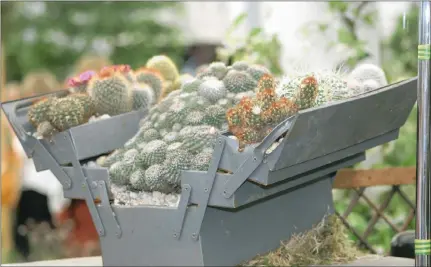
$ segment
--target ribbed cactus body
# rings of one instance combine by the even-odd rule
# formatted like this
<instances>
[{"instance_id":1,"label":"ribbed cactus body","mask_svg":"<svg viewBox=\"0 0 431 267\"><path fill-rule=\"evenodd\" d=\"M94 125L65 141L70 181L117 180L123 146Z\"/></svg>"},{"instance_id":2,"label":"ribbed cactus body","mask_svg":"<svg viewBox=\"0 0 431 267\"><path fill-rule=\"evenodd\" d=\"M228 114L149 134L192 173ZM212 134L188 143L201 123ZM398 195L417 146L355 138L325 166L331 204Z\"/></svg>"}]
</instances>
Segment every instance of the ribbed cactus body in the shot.
<instances>
[{"instance_id":1,"label":"ribbed cactus body","mask_svg":"<svg viewBox=\"0 0 431 267\"><path fill-rule=\"evenodd\" d=\"M141 83L149 85L152 89L154 93L155 97L154 98L154 103L156 103L160 101L163 94L164 87L163 86L163 77L159 71L146 68L141 68L135 72L136 79L138 83Z\"/></svg>"},{"instance_id":2,"label":"ribbed cactus body","mask_svg":"<svg viewBox=\"0 0 431 267\"><path fill-rule=\"evenodd\" d=\"M113 184L121 186L121 185L125 185L129 184L131 174L132 174L135 168L134 164L130 162L123 161L119 161L113 164L112 164L108 171L110 180Z\"/></svg>"},{"instance_id":3,"label":"ribbed cactus body","mask_svg":"<svg viewBox=\"0 0 431 267\"><path fill-rule=\"evenodd\" d=\"M165 165L156 164L151 166L145 171L145 183L147 187L148 191L156 191L160 192L165 193L169 192L171 189L170 185L166 182L167 173Z\"/></svg>"},{"instance_id":4,"label":"ribbed cactus body","mask_svg":"<svg viewBox=\"0 0 431 267\"><path fill-rule=\"evenodd\" d=\"M227 73L228 72L227 67L223 62L214 62L210 64L208 68L208 72L210 73L218 79L221 80L224 78Z\"/></svg>"},{"instance_id":5,"label":"ribbed cactus body","mask_svg":"<svg viewBox=\"0 0 431 267\"><path fill-rule=\"evenodd\" d=\"M210 79L206 80L199 86L199 91L198 89L199 95L200 95L204 97L208 100L214 103L219 100L225 97L227 93L227 91L224 84L220 81L215 78L214 79Z\"/></svg>"},{"instance_id":6,"label":"ribbed cactus body","mask_svg":"<svg viewBox=\"0 0 431 267\"><path fill-rule=\"evenodd\" d=\"M83 105L76 99L69 97L62 98L56 99L50 104L49 116L51 124L57 129L61 132L84 123L88 122L88 115L85 111Z\"/></svg>"},{"instance_id":7,"label":"ribbed cactus body","mask_svg":"<svg viewBox=\"0 0 431 267\"><path fill-rule=\"evenodd\" d=\"M221 126L225 121L226 120L225 116L226 110L220 106L216 105L210 105L212 106L208 106L205 110L205 115L203 119L203 123L209 125L216 127L216 128L220 128Z\"/></svg>"},{"instance_id":8,"label":"ribbed cactus body","mask_svg":"<svg viewBox=\"0 0 431 267\"><path fill-rule=\"evenodd\" d=\"M158 140L154 140L150 142L149 142L142 150L139 155L139 164L142 166L150 166L156 164L161 164L165 160L166 154L167 145L164 141Z\"/></svg>"},{"instance_id":9,"label":"ribbed cactus body","mask_svg":"<svg viewBox=\"0 0 431 267\"><path fill-rule=\"evenodd\" d=\"M124 156L124 150L120 149L113 152L108 156L107 157L104 161L102 166L105 167L109 167L116 162L118 162L122 160Z\"/></svg>"},{"instance_id":10,"label":"ribbed cactus body","mask_svg":"<svg viewBox=\"0 0 431 267\"><path fill-rule=\"evenodd\" d=\"M257 82L266 74L270 74L270 72L266 67L258 65L252 65L247 69L247 73Z\"/></svg>"},{"instance_id":11,"label":"ribbed cactus body","mask_svg":"<svg viewBox=\"0 0 431 267\"><path fill-rule=\"evenodd\" d=\"M197 92L200 86L203 82L201 79L193 79L188 81L187 81L182 85L181 90L184 92L190 93L193 92Z\"/></svg>"},{"instance_id":12,"label":"ribbed cactus body","mask_svg":"<svg viewBox=\"0 0 431 267\"><path fill-rule=\"evenodd\" d=\"M36 127L41 123L45 121L50 121L49 113L51 104L52 104L55 99L53 98L46 98L48 99L43 99L33 104L30 108L28 112L28 116L29 120L33 125L35 127Z\"/></svg>"},{"instance_id":13,"label":"ribbed cactus body","mask_svg":"<svg viewBox=\"0 0 431 267\"><path fill-rule=\"evenodd\" d=\"M147 186L145 178L145 170L141 169L138 169L132 173L130 179L130 184L134 190L140 191L148 189L147 188Z\"/></svg>"},{"instance_id":14,"label":"ribbed cactus body","mask_svg":"<svg viewBox=\"0 0 431 267\"><path fill-rule=\"evenodd\" d=\"M304 78L301 82L299 90L296 96L295 97L296 104L299 108L300 109L306 109L314 106L315 101L318 93L318 86L319 86L316 78L312 76L307 76L309 77Z\"/></svg>"},{"instance_id":15,"label":"ribbed cactus body","mask_svg":"<svg viewBox=\"0 0 431 267\"><path fill-rule=\"evenodd\" d=\"M235 70L241 71L245 71L248 70L249 66L250 66L249 63L248 63L244 61L237 61L232 64L232 68Z\"/></svg>"},{"instance_id":16,"label":"ribbed cactus body","mask_svg":"<svg viewBox=\"0 0 431 267\"><path fill-rule=\"evenodd\" d=\"M143 134L143 141L147 142L147 143L154 140L158 139L160 136L159 132L155 129L154 128L146 130Z\"/></svg>"},{"instance_id":17,"label":"ribbed cactus body","mask_svg":"<svg viewBox=\"0 0 431 267\"><path fill-rule=\"evenodd\" d=\"M160 72L164 79L172 82L178 79L179 77L179 73L177 68L175 64L169 57L163 55L159 55L151 58L147 61L146 66L147 68L154 69Z\"/></svg>"},{"instance_id":18,"label":"ribbed cactus body","mask_svg":"<svg viewBox=\"0 0 431 267\"><path fill-rule=\"evenodd\" d=\"M203 148L208 147L213 147L215 143L215 139L217 135L218 131L214 127L206 126L200 126L198 127L194 127L188 135L184 136L183 141L183 148L188 151L194 154L199 153Z\"/></svg>"},{"instance_id":19,"label":"ribbed cactus body","mask_svg":"<svg viewBox=\"0 0 431 267\"><path fill-rule=\"evenodd\" d=\"M208 149L210 150L203 151L199 153L194 156L191 162L191 168L189 169L200 171L207 171L210 165L212 157L212 148Z\"/></svg>"},{"instance_id":20,"label":"ribbed cactus body","mask_svg":"<svg viewBox=\"0 0 431 267\"><path fill-rule=\"evenodd\" d=\"M236 70L233 70L228 72L228 74L224 77L223 81L226 87L229 92L237 93L249 91L253 91L257 85L257 84L253 79L248 73Z\"/></svg>"},{"instance_id":21,"label":"ribbed cactus body","mask_svg":"<svg viewBox=\"0 0 431 267\"><path fill-rule=\"evenodd\" d=\"M94 102L89 95L82 93L74 93L76 94L71 94L69 97L76 99L82 106L86 117L89 118L95 114L95 104Z\"/></svg>"},{"instance_id":22,"label":"ribbed cactus body","mask_svg":"<svg viewBox=\"0 0 431 267\"><path fill-rule=\"evenodd\" d=\"M191 155L184 151L178 151L180 152L170 154L170 157L167 158L164 164L166 168L166 178L168 183L173 186L179 186L181 181L180 180L181 171L184 170L189 170L191 166Z\"/></svg>"},{"instance_id":23,"label":"ribbed cactus body","mask_svg":"<svg viewBox=\"0 0 431 267\"><path fill-rule=\"evenodd\" d=\"M88 90L89 94L93 100L95 104L96 111L99 115L106 114L113 116L128 112L132 110L133 101L132 96L131 84L124 78L117 74L111 77L92 79L89 85Z\"/></svg>"},{"instance_id":24,"label":"ribbed cactus body","mask_svg":"<svg viewBox=\"0 0 431 267\"><path fill-rule=\"evenodd\" d=\"M132 89L133 109L134 110L139 110L137 109L144 110L149 110L150 106L155 103L155 97L153 92L151 88L148 86L144 84L140 84L140 86L139 87L135 87Z\"/></svg>"}]
</instances>

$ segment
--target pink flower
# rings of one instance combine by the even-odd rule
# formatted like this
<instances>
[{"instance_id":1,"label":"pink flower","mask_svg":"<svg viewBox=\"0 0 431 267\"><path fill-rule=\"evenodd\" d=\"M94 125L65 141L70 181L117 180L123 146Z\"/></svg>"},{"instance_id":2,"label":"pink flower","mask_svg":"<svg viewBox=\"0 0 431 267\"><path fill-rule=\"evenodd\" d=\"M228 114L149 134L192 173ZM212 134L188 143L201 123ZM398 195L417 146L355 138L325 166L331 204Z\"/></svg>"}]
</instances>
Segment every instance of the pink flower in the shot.
<instances>
[{"instance_id":1,"label":"pink flower","mask_svg":"<svg viewBox=\"0 0 431 267\"><path fill-rule=\"evenodd\" d=\"M79 79L81 83L87 83L95 74L96 76L96 72L92 71L88 71L84 72L79 75Z\"/></svg>"}]
</instances>

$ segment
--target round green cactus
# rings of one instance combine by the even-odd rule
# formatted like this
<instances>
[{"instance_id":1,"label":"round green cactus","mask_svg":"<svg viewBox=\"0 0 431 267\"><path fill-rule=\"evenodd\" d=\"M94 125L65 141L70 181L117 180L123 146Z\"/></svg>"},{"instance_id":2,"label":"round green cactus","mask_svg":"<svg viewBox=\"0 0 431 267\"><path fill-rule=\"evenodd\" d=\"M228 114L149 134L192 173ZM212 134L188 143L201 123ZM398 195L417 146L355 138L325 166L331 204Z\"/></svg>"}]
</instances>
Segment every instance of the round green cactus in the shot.
<instances>
[{"instance_id":1,"label":"round green cactus","mask_svg":"<svg viewBox=\"0 0 431 267\"><path fill-rule=\"evenodd\" d=\"M141 191L146 190L148 186L147 186L145 178L145 170L141 169L137 169L137 170L133 172L130 178L130 184L134 190Z\"/></svg>"},{"instance_id":2,"label":"round green cactus","mask_svg":"<svg viewBox=\"0 0 431 267\"><path fill-rule=\"evenodd\" d=\"M208 79L206 80L200 85L198 90L200 95L213 102L213 103L226 96L227 92L227 91L224 84L220 81L214 78L215 79Z\"/></svg>"},{"instance_id":3,"label":"round green cactus","mask_svg":"<svg viewBox=\"0 0 431 267\"><path fill-rule=\"evenodd\" d=\"M179 78L179 73L177 68L173 61L168 57L163 55L159 55L151 58L147 61L146 66L147 68L152 69L159 71L165 80L173 82Z\"/></svg>"},{"instance_id":4,"label":"round green cactus","mask_svg":"<svg viewBox=\"0 0 431 267\"><path fill-rule=\"evenodd\" d=\"M212 148L210 148L210 150L200 152L193 157L191 164L191 169L194 170L203 171L207 171L210 165L212 157Z\"/></svg>"},{"instance_id":5,"label":"round green cactus","mask_svg":"<svg viewBox=\"0 0 431 267\"><path fill-rule=\"evenodd\" d=\"M165 177L167 177L167 171L165 165L156 164L151 166L145 171L145 182L148 191L156 191L164 193L168 193L171 191L171 187L167 182Z\"/></svg>"},{"instance_id":6,"label":"round green cactus","mask_svg":"<svg viewBox=\"0 0 431 267\"><path fill-rule=\"evenodd\" d=\"M193 110L195 111L191 111L185 119L184 122L185 125L192 125L190 126L198 125L202 124L205 117L205 113L201 111L197 110Z\"/></svg>"},{"instance_id":7,"label":"round green cactus","mask_svg":"<svg viewBox=\"0 0 431 267\"><path fill-rule=\"evenodd\" d=\"M193 79L188 81L186 81L183 85L182 84L181 91L189 93L193 92L197 92L200 86L203 82L201 79Z\"/></svg>"},{"instance_id":8,"label":"round green cactus","mask_svg":"<svg viewBox=\"0 0 431 267\"><path fill-rule=\"evenodd\" d=\"M223 62L214 62L210 64L208 68L208 72L209 72L218 79L221 80L224 78L227 73L228 72L227 67Z\"/></svg>"},{"instance_id":9,"label":"round green cactus","mask_svg":"<svg viewBox=\"0 0 431 267\"><path fill-rule=\"evenodd\" d=\"M49 98L43 99L33 104L30 108L28 112L28 116L29 120L33 125L34 127L38 127L39 124L45 121L49 121L50 119L49 114L51 104L55 101L55 98L51 97Z\"/></svg>"},{"instance_id":10,"label":"round green cactus","mask_svg":"<svg viewBox=\"0 0 431 267\"><path fill-rule=\"evenodd\" d=\"M226 76L223 80L224 83L226 87L229 92L237 93L249 91L253 91L256 88L257 84L253 79L248 73L236 70L231 70Z\"/></svg>"},{"instance_id":11,"label":"round green cactus","mask_svg":"<svg viewBox=\"0 0 431 267\"><path fill-rule=\"evenodd\" d=\"M265 67L260 65L256 65L252 64L247 70L247 73L257 82L266 74L270 74L270 71Z\"/></svg>"},{"instance_id":12,"label":"round green cactus","mask_svg":"<svg viewBox=\"0 0 431 267\"><path fill-rule=\"evenodd\" d=\"M133 102L131 86L132 86L130 82L126 80L121 74L116 74L110 77L98 78L93 78L90 82L88 86L88 92L95 104L96 111L99 115L106 114L113 116L128 112L132 110L133 106Z\"/></svg>"},{"instance_id":13,"label":"round green cactus","mask_svg":"<svg viewBox=\"0 0 431 267\"><path fill-rule=\"evenodd\" d=\"M245 71L248 70L249 66L249 64L247 62L243 61L237 61L232 64L232 68L235 70L241 71Z\"/></svg>"},{"instance_id":14,"label":"round green cactus","mask_svg":"<svg viewBox=\"0 0 431 267\"><path fill-rule=\"evenodd\" d=\"M141 68L135 72L135 75L138 83L142 85L143 84L149 85L152 89L155 96L154 98L154 102L152 103L158 103L161 99L161 95L162 97L164 88L163 86L163 77L159 71L146 68Z\"/></svg>"},{"instance_id":15,"label":"round green cactus","mask_svg":"<svg viewBox=\"0 0 431 267\"><path fill-rule=\"evenodd\" d=\"M131 96L133 100L133 109L136 110L140 109L141 110L149 110L150 106L155 102L155 98L154 94L152 90L149 86L143 85L138 86L140 87L136 87L132 89L132 96Z\"/></svg>"},{"instance_id":16,"label":"round green cactus","mask_svg":"<svg viewBox=\"0 0 431 267\"><path fill-rule=\"evenodd\" d=\"M226 121L226 114L225 116L226 111L224 108L218 105L210 105L212 106L208 106L205 110L205 115L202 123L213 126L217 128L220 128L222 124Z\"/></svg>"},{"instance_id":17,"label":"round green cactus","mask_svg":"<svg viewBox=\"0 0 431 267\"><path fill-rule=\"evenodd\" d=\"M143 137L143 141L148 142L158 139L160 136L159 132L155 129L148 129L148 130L144 132Z\"/></svg>"},{"instance_id":18,"label":"round green cactus","mask_svg":"<svg viewBox=\"0 0 431 267\"><path fill-rule=\"evenodd\" d=\"M158 140L154 140L152 141L147 143L145 147L142 150L139 155L139 162L141 166L150 166L156 164L161 164L165 160L166 154L167 145L164 141Z\"/></svg>"},{"instance_id":19,"label":"round green cactus","mask_svg":"<svg viewBox=\"0 0 431 267\"><path fill-rule=\"evenodd\" d=\"M128 185L130 180L130 177L133 172L135 168L134 164L130 162L123 161L119 161L113 164L112 164L108 171L109 173L110 180L113 184L121 186L124 185Z\"/></svg>"},{"instance_id":20,"label":"round green cactus","mask_svg":"<svg viewBox=\"0 0 431 267\"><path fill-rule=\"evenodd\" d=\"M191 165L191 155L184 151L180 151L176 152L171 152L167 158L164 164L166 168L166 180L170 185L175 186L179 186L181 182L180 179L181 171L190 169Z\"/></svg>"},{"instance_id":21,"label":"round green cactus","mask_svg":"<svg viewBox=\"0 0 431 267\"><path fill-rule=\"evenodd\" d=\"M178 133L176 132L170 132L166 134L163 138L164 141L169 144L172 143L174 143L178 138Z\"/></svg>"},{"instance_id":22,"label":"round green cactus","mask_svg":"<svg viewBox=\"0 0 431 267\"><path fill-rule=\"evenodd\" d=\"M61 132L84 123L88 122L88 117L83 107L79 101L73 98L69 97L66 97L57 99L51 103L49 112L49 116L51 124L57 129Z\"/></svg>"},{"instance_id":23,"label":"round green cactus","mask_svg":"<svg viewBox=\"0 0 431 267\"><path fill-rule=\"evenodd\" d=\"M200 126L190 129L190 133L186 135L183 133L183 148L188 151L194 154L199 153L203 148L208 147L213 147L215 143L215 140L217 136L218 132L216 128L209 126Z\"/></svg>"},{"instance_id":24,"label":"round green cactus","mask_svg":"<svg viewBox=\"0 0 431 267\"><path fill-rule=\"evenodd\" d=\"M67 97L71 97L75 99L83 106L85 114L86 117L89 118L95 114L96 112L95 108L95 104L94 102L89 95L81 93L74 93L76 94L72 94L69 96Z\"/></svg>"},{"instance_id":25,"label":"round green cactus","mask_svg":"<svg viewBox=\"0 0 431 267\"><path fill-rule=\"evenodd\" d=\"M116 150L109 155L104 161L102 165L102 167L109 167L113 164L117 162L122 160L124 156L124 149L118 149L120 150Z\"/></svg>"}]
</instances>

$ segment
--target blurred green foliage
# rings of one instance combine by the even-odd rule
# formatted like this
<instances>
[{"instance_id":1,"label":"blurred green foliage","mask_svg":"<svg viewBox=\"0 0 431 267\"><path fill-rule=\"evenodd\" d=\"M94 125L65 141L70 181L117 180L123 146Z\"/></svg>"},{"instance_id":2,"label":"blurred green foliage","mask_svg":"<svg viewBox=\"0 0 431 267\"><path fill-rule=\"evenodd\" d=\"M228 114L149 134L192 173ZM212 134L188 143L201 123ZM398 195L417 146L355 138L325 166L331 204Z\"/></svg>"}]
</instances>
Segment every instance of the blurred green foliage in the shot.
<instances>
[{"instance_id":1,"label":"blurred green foliage","mask_svg":"<svg viewBox=\"0 0 431 267\"><path fill-rule=\"evenodd\" d=\"M228 29L224 42L224 46L217 48L217 59L226 63L231 59L235 62L244 60L245 61L263 65L269 68L272 73L278 76L283 72L280 61L281 55L281 45L277 34L268 35L262 28L253 28L247 33L245 37L239 36L236 31L247 19L247 13L243 13L238 15Z\"/></svg>"},{"instance_id":2,"label":"blurred green foliage","mask_svg":"<svg viewBox=\"0 0 431 267\"><path fill-rule=\"evenodd\" d=\"M125 63L135 67L145 64L146 60L151 56L162 53L172 57L177 64L181 64L183 49L180 31L174 26L161 22L164 16L163 11L181 15L182 7L181 3L175 2L162 2L102 1L85 2L51 1L45 2L1 1L2 41L6 48L7 75L8 80L21 80L26 73L38 69L47 69L53 72L61 80L68 75L71 67L80 56L91 53L96 54L105 52L114 63Z\"/></svg>"},{"instance_id":3,"label":"blurred green foliage","mask_svg":"<svg viewBox=\"0 0 431 267\"><path fill-rule=\"evenodd\" d=\"M370 57L370 53L366 50L366 41L359 38L358 33L358 25L365 25L369 27L375 27L375 24L378 17L378 11L372 2L366 1L349 2L345 1L330 1L328 4L328 9L332 16L332 18L337 18L340 20L340 24L337 30L337 40L328 43L327 48L329 50L340 44L348 48L352 52L343 61L338 64L337 69L345 65L351 69L361 61ZM317 29L320 33L325 34L330 30L332 30L334 23L333 21L317 21L317 22L305 25L303 30L306 35L313 31L311 29Z\"/></svg>"},{"instance_id":4,"label":"blurred green foliage","mask_svg":"<svg viewBox=\"0 0 431 267\"><path fill-rule=\"evenodd\" d=\"M383 65L389 84L402 80L413 77L417 75L418 18L419 10L416 3L411 3L409 8L405 15L401 14L397 19L396 27L392 35L386 40L382 42L382 59ZM373 168L383 168L403 166L414 166L416 163L416 156L417 108L415 105L406 123L400 130L398 139L382 146L381 154L381 161L373 166ZM396 233L389 224L380 218L367 240L374 248L383 253L389 251L391 240ZM401 228L405 223L411 208L398 193L396 194L389 203L384 213L397 228ZM375 212L366 202L362 201L353 210L351 214L348 218L348 222L362 235ZM350 190L343 190L342 196L337 199L335 203L337 210L341 212L347 209L351 199L356 193ZM415 203L415 185L405 185L400 188L408 197L412 203ZM390 187L380 187L381 190L374 202L380 205L390 192ZM415 219L407 225L407 229L415 229ZM349 234L354 241L359 241L353 234Z\"/></svg>"}]
</instances>

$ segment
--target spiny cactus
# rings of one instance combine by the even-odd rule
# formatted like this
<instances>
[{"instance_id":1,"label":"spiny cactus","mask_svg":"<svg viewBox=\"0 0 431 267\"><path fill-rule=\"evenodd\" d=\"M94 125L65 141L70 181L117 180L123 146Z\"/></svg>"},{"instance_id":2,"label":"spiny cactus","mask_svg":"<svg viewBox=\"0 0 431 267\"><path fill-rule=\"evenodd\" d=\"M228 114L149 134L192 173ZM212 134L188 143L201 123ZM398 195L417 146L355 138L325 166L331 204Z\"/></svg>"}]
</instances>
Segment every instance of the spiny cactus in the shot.
<instances>
[{"instance_id":1,"label":"spiny cactus","mask_svg":"<svg viewBox=\"0 0 431 267\"><path fill-rule=\"evenodd\" d=\"M259 65L252 64L247 70L247 73L257 82L266 74L270 75L270 72L266 67Z\"/></svg>"},{"instance_id":2,"label":"spiny cactus","mask_svg":"<svg viewBox=\"0 0 431 267\"><path fill-rule=\"evenodd\" d=\"M160 72L164 79L170 81L174 81L179 78L179 73L177 68L174 62L168 57L164 55L159 55L151 58L147 61L146 66L147 68L154 69Z\"/></svg>"},{"instance_id":3,"label":"spiny cactus","mask_svg":"<svg viewBox=\"0 0 431 267\"><path fill-rule=\"evenodd\" d=\"M137 82L141 84L142 83L149 85L153 90L155 96L154 101L152 104L157 103L161 100L161 96L163 95L164 91L163 84L164 80L163 77L160 72L154 69L145 68L143 67L135 71L135 74Z\"/></svg>"},{"instance_id":4,"label":"spiny cactus","mask_svg":"<svg viewBox=\"0 0 431 267\"><path fill-rule=\"evenodd\" d=\"M106 66L101 69L99 73L103 76L110 76L114 73L117 73L122 75L128 82L132 83L136 82L136 78L134 73L130 66L125 64L121 64L119 65L114 65Z\"/></svg>"},{"instance_id":5,"label":"spiny cactus","mask_svg":"<svg viewBox=\"0 0 431 267\"><path fill-rule=\"evenodd\" d=\"M91 70L82 73L78 75L67 80L67 85L72 93L86 93L87 91L87 87L88 83L92 78L92 77L96 75L96 72Z\"/></svg>"},{"instance_id":6,"label":"spiny cactus","mask_svg":"<svg viewBox=\"0 0 431 267\"><path fill-rule=\"evenodd\" d=\"M89 118L95 114L95 104L94 102L89 95L82 93L75 93L68 96L69 97L77 100L80 105L82 105L82 106L84 110L84 116L88 118Z\"/></svg>"},{"instance_id":7,"label":"spiny cactus","mask_svg":"<svg viewBox=\"0 0 431 267\"><path fill-rule=\"evenodd\" d=\"M132 106L133 110L143 109L147 110L154 102L155 104L155 98L156 98L152 89L152 88L145 84L141 84L137 87L132 88L132 98L133 102Z\"/></svg>"},{"instance_id":8,"label":"spiny cactus","mask_svg":"<svg viewBox=\"0 0 431 267\"><path fill-rule=\"evenodd\" d=\"M135 158L133 171L130 175L130 186L135 190L170 192L176 191L180 186L180 175L182 170L206 170L211 159L215 142L220 130L227 130L229 126L226 120L235 121L233 117L226 116L226 111L246 96L253 97L258 83L248 72L253 73L251 68L256 66L243 63L236 65L239 71L219 63L213 63L207 69L212 71L212 75L195 78L184 83L179 90L171 92L156 105L149 110L148 116L139 122L140 130L124 147L129 149L133 148L139 150L139 156ZM271 112L276 116L277 112L287 115L288 111L282 104L277 105L270 105L265 102L275 96L263 89L262 96L252 104L259 108L269 106L267 114ZM122 153L112 155L105 160L112 165L112 158L118 157L117 161L123 162ZM242 120L244 113L238 112L239 120L239 126L243 127ZM248 141L253 137L246 132L243 137ZM145 175L138 173L136 169L145 170ZM273 111L274 106L278 109Z\"/></svg>"},{"instance_id":9,"label":"spiny cactus","mask_svg":"<svg viewBox=\"0 0 431 267\"><path fill-rule=\"evenodd\" d=\"M255 97L243 97L237 105L227 111L226 116L230 131L238 138L240 149L243 149L246 144L250 144L260 142L274 126L290 116L296 113L298 109L294 102L283 97L279 98L275 95L274 89L275 83L267 83L271 80L269 77L263 76L260 82L261 87Z\"/></svg>"},{"instance_id":10,"label":"spiny cactus","mask_svg":"<svg viewBox=\"0 0 431 267\"><path fill-rule=\"evenodd\" d=\"M113 164L112 164L110 168L109 169L109 174L110 180L113 184L120 185L127 185L129 182L130 177L133 172L134 168L134 167L133 163L128 162L124 161L119 161Z\"/></svg>"},{"instance_id":11,"label":"spiny cactus","mask_svg":"<svg viewBox=\"0 0 431 267\"><path fill-rule=\"evenodd\" d=\"M88 92L94 102L96 111L99 115L106 114L112 116L128 112L132 110L133 103L131 86L130 82L121 75L116 73L112 74L111 72L101 72L98 77L93 78L90 82L88 86Z\"/></svg>"},{"instance_id":12,"label":"spiny cactus","mask_svg":"<svg viewBox=\"0 0 431 267\"><path fill-rule=\"evenodd\" d=\"M249 66L249 63L248 63L244 61L238 61L232 64L232 68L235 70L241 71L245 71L248 70Z\"/></svg>"},{"instance_id":13,"label":"spiny cactus","mask_svg":"<svg viewBox=\"0 0 431 267\"><path fill-rule=\"evenodd\" d=\"M317 80L314 76L308 76L301 81L300 87L295 98L295 102L299 109L306 109L314 106L314 104L318 94L318 85L319 87Z\"/></svg>"},{"instance_id":14,"label":"spiny cactus","mask_svg":"<svg viewBox=\"0 0 431 267\"><path fill-rule=\"evenodd\" d=\"M152 69L159 71L164 79L164 91L163 96L165 96L171 92L180 88L181 86L181 82L179 72L174 62L168 57L164 55L159 55L151 58L146 62L146 67Z\"/></svg>"},{"instance_id":15,"label":"spiny cactus","mask_svg":"<svg viewBox=\"0 0 431 267\"><path fill-rule=\"evenodd\" d=\"M356 80L357 81L362 84L366 81L369 80L374 80L378 85L378 87L382 87L387 85L388 84L384 71L379 67L373 64L362 64L358 66L348 75L348 79ZM367 91L367 89L363 87L363 92ZM367 86L367 88L372 88L375 86Z\"/></svg>"},{"instance_id":16,"label":"spiny cactus","mask_svg":"<svg viewBox=\"0 0 431 267\"><path fill-rule=\"evenodd\" d=\"M199 94L200 95L213 102L213 103L221 99L226 96L227 92L227 91L222 81L220 81L215 78L211 79L208 79L204 80L202 84L200 85L198 90Z\"/></svg>"},{"instance_id":17,"label":"spiny cactus","mask_svg":"<svg viewBox=\"0 0 431 267\"><path fill-rule=\"evenodd\" d=\"M89 118L87 113L85 112L84 107L78 100L71 97L60 98L54 99L50 105L49 114L50 121L53 126L61 132L71 128L87 122Z\"/></svg>"},{"instance_id":18,"label":"spiny cactus","mask_svg":"<svg viewBox=\"0 0 431 267\"><path fill-rule=\"evenodd\" d=\"M29 120L33 125L34 127L38 127L39 124L45 121L50 121L49 114L50 107L55 98L51 97L48 97L50 98L43 99L36 102L31 106L28 112L28 116Z\"/></svg>"},{"instance_id":19,"label":"spiny cactus","mask_svg":"<svg viewBox=\"0 0 431 267\"><path fill-rule=\"evenodd\" d=\"M253 91L257 85L257 84L253 79L247 72L243 72L238 70L230 70L224 78L223 81L228 91L233 93L237 93L249 91Z\"/></svg>"}]
</instances>

